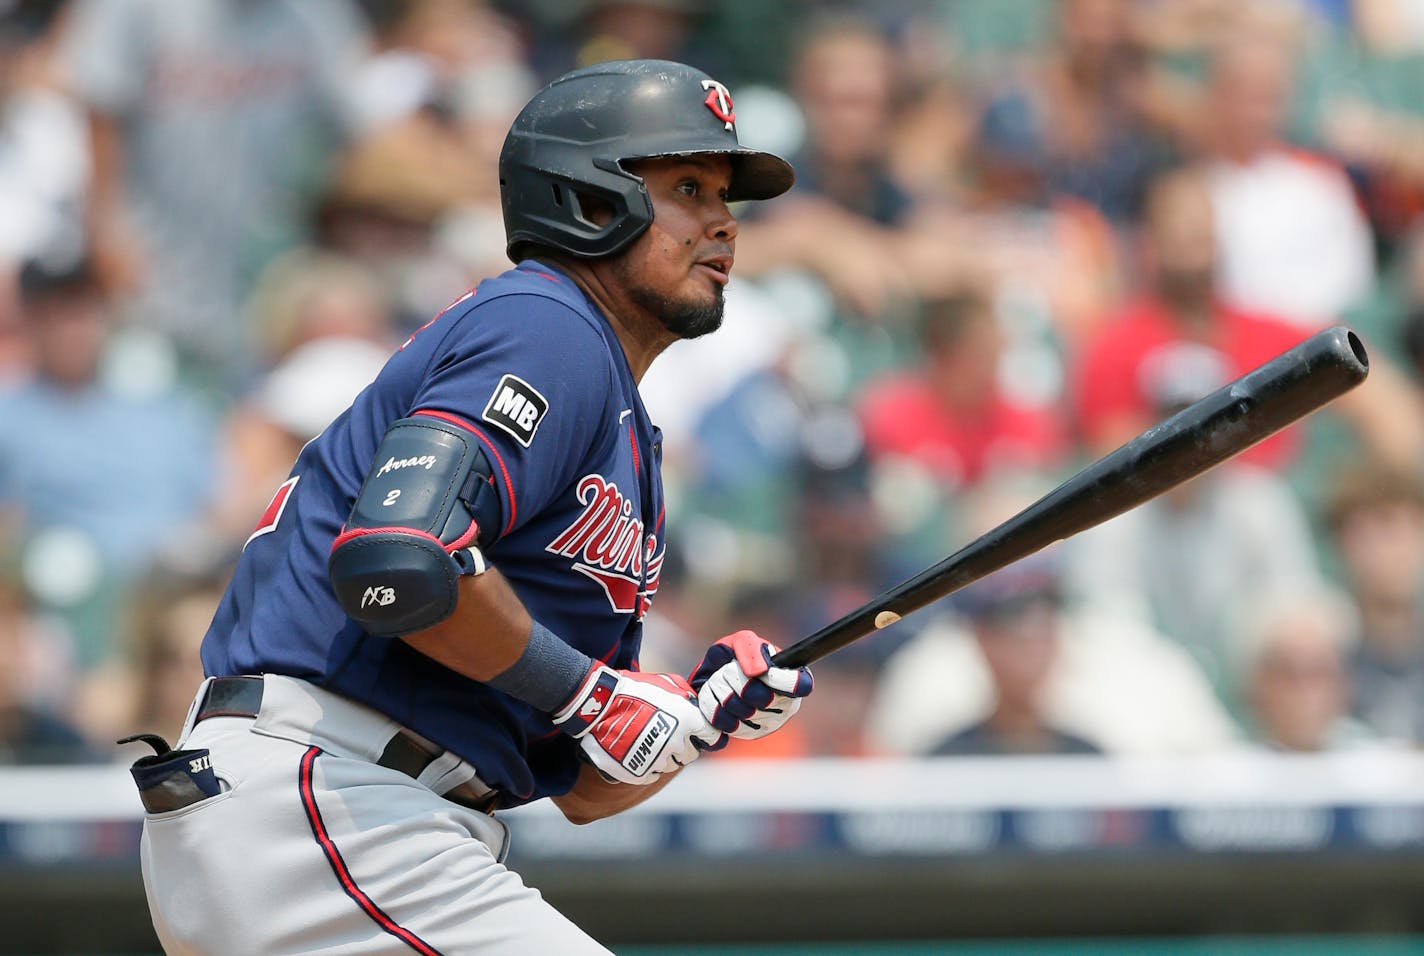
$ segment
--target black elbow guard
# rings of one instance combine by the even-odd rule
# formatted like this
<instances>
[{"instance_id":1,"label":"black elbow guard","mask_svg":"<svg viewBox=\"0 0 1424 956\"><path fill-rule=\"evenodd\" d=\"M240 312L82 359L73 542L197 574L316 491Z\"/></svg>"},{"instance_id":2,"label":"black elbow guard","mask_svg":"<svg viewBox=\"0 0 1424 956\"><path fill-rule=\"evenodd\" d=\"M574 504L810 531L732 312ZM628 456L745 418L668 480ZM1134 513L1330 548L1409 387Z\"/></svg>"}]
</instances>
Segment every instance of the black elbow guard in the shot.
<instances>
[{"instance_id":1,"label":"black elbow guard","mask_svg":"<svg viewBox=\"0 0 1424 956\"><path fill-rule=\"evenodd\" d=\"M400 635L430 627L449 617L457 606L459 576L485 570L478 547L495 539L501 510L488 459L473 434L435 417L419 416L395 421L384 437L344 529L334 542L327 566L334 593L345 612L373 635Z\"/></svg>"}]
</instances>

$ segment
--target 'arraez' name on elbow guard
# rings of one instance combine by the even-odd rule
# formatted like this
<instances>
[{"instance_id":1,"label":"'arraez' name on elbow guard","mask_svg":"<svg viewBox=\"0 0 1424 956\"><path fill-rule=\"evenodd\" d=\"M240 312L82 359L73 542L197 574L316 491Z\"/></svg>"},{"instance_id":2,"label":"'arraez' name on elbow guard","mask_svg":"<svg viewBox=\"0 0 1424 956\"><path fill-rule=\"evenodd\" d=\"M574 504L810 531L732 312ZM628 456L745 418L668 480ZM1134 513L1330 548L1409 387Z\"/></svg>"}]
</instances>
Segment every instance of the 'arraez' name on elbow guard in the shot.
<instances>
[{"instance_id":1,"label":"'arraez' name on elbow guard","mask_svg":"<svg viewBox=\"0 0 1424 956\"><path fill-rule=\"evenodd\" d=\"M372 634L395 636L425 629L448 618L456 609L460 576L481 573L486 567L480 548L495 540L500 524L501 507L490 463L474 434L438 417L419 415L395 421L385 434L344 527L334 541L327 566L331 584L344 611Z\"/></svg>"}]
</instances>

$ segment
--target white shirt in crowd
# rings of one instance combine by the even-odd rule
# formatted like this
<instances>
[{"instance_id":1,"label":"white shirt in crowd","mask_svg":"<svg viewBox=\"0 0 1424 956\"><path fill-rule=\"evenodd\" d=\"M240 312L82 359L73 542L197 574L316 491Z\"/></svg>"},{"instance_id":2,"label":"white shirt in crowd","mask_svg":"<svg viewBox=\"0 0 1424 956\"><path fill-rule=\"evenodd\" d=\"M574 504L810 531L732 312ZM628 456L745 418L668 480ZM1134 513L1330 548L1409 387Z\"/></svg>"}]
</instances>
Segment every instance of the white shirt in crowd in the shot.
<instances>
[{"instance_id":1,"label":"white shirt in crowd","mask_svg":"<svg viewBox=\"0 0 1424 956\"><path fill-rule=\"evenodd\" d=\"M1246 164L1221 160L1209 167L1209 186L1216 219L1219 277L1226 299L1245 308L1272 313L1285 320L1311 327L1332 323L1369 293L1374 279L1374 254L1368 225L1344 171L1327 160L1283 148L1265 150Z\"/></svg>"}]
</instances>

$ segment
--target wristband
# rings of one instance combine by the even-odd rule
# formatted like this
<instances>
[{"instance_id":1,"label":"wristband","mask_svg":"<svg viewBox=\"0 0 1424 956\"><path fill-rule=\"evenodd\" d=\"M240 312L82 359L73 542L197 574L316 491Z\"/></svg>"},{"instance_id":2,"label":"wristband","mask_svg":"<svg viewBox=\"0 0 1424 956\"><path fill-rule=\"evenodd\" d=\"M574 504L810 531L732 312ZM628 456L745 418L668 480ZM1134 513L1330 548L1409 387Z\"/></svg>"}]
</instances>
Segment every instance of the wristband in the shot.
<instances>
[{"instance_id":1,"label":"wristband","mask_svg":"<svg viewBox=\"0 0 1424 956\"><path fill-rule=\"evenodd\" d=\"M530 704L541 711L552 714L564 705L576 692L594 665L594 660L571 646L535 620L527 644L521 656L507 669L485 682L488 686Z\"/></svg>"}]
</instances>

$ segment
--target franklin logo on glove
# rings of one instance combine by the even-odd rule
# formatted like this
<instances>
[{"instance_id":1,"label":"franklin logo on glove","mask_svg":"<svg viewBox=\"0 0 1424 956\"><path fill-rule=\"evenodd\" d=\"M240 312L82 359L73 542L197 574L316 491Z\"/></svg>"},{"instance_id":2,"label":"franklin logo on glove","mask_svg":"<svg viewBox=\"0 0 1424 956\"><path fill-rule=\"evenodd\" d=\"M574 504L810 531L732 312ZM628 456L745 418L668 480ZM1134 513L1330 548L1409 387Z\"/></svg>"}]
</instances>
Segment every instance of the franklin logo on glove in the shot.
<instances>
[{"instance_id":1,"label":"franklin logo on glove","mask_svg":"<svg viewBox=\"0 0 1424 956\"><path fill-rule=\"evenodd\" d=\"M641 775L642 769L661 751L671 733L676 727L676 721L660 711L654 714L642 736L622 764L631 772Z\"/></svg>"},{"instance_id":2,"label":"franklin logo on glove","mask_svg":"<svg viewBox=\"0 0 1424 956\"><path fill-rule=\"evenodd\" d=\"M595 662L571 698L552 715L554 726L579 741L584 757L608 780L633 784L645 783L683 768L704 751L721 749L727 737L709 724L697 704L697 696L686 680L676 675L619 671Z\"/></svg>"}]
</instances>

